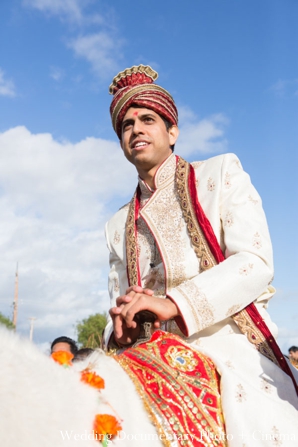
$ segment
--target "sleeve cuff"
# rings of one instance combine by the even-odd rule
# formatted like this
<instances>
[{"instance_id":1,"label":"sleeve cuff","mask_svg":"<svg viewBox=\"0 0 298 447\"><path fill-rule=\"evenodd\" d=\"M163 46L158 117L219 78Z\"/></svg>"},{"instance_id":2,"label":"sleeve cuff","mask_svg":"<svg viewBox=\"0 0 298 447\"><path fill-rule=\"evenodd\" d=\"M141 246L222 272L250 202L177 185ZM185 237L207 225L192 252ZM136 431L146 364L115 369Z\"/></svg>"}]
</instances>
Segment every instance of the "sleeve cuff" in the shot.
<instances>
[{"instance_id":1,"label":"sleeve cuff","mask_svg":"<svg viewBox=\"0 0 298 447\"><path fill-rule=\"evenodd\" d=\"M175 322L182 333L187 337L189 336L189 333L187 325L185 320L179 307L177 303L173 298L173 297L167 294L167 296L166 297L172 301L176 306L178 310L180 315L176 316L174 319Z\"/></svg>"}]
</instances>

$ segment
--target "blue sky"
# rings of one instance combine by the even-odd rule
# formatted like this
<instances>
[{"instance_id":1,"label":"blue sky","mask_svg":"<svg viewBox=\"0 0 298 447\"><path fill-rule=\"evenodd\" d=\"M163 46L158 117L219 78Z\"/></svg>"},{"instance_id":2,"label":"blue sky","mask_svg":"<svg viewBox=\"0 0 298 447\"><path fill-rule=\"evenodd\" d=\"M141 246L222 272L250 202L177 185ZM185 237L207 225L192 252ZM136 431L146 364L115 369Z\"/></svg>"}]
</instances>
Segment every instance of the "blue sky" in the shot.
<instances>
[{"instance_id":1,"label":"blue sky","mask_svg":"<svg viewBox=\"0 0 298 447\"><path fill-rule=\"evenodd\" d=\"M181 133L176 151L190 160L202 159L224 152L236 152L262 197L273 241L276 273L274 283L278 293L270 304L270 314L280 328L279 342L285 353L290 344L298 344L298 330L296 234L297 222L298 64L297 53L298 31L297 25L298 5L295 0L227 0L144 1L52 0L2 0L0 7L0 194L1 223L0 240L2 248L0 283L0 312L11 316L16 263L19 262L19 312L18 331L26 336L29 332L29 317L35 317L34 340L41 345L63 333L74 337L74 323L93 313L108 309L106 282L108 256L103 233L104 223L118 207L129 200L136 183L136 174L123 157L110 123L108 86L118 71L136 64L149 64L158 71L160 84L172 93L179 108Z\"/></svg>"}]
</instances>

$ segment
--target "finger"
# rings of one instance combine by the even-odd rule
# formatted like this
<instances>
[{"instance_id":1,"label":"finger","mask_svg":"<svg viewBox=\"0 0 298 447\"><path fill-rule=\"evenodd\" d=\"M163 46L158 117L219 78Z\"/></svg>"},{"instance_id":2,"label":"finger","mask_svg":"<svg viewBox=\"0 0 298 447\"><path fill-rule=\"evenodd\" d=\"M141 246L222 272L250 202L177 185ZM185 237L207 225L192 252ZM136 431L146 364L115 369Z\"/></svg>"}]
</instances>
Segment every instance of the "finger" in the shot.
<instances>
[{"instance_id":1,"label":"finger","mask_svg":"<svg viewBox=\"0 0 298 447\"><path fill-rule=\"evenodd\" d=\"M139 298L142 295L152 296L154 295L154 291L150 289L142 289L138 287L134 287L128 292L129 288L127 291L128 296L135 298Z\"/></svg>"},{"instance_id":2,"label":"finger","mask_svg":"<svg viewBox=\"0 0 298 447\"><path fill-rule=\"evenodd\" d=\"M130 302L132 299L132 297L128 295L125 295L121 296L116 299L116 303L117 307L122 307L120 306Z\"/></svg>"},{"instance_id":3,"label":"finger","mask_svg":"<svg viewBox=\"0 0 298 447\"><path fill-rule=\"evenodd\" d=\"M112 319L116 316L120 314L122 310L122 309L121 305L120 307L114 307L109 310L109 313Z\"/></svg>"},{"instance_id":4,"label":"finger","mask_svg":"<svg viewBox=\"0 0 298 447\"><path fill-rule=\"evenodd\" d=\"M122 310L121 314L126 323L127 327L134 327L133 321L135 316L139 311L146 310L153 312L159 320L168 320L175 317L179 314L179 310L174 302L168 299L162 299L157 297L151 296L144 294L136 294L133 300L129 303L125 304Z\"/></svg>"},{"instance_id":5,"label":"finger","mask_svg":"<svg viewBox=\"0 0 298 447\"><path fill-rule=\"evenodd\" d=\"M144 294L135 294L134 298L131 302L126 304L123 308L121 312L121 315L125 321L127 327L130 328L134 328L138 325L137 324L134 320L135 315L139 312L143 310L151 310L149 309L150 301L149 296Z\"/></svg>"},{"instance_id":6,"label":"finger","mask_svg":"<svg viewBox=\"0 0 298 447\"><path fill-rule=\"evenodd\" d=\"M126 294L128 294L132 291L139 293L143 293L143 288L141 286L135 285L134 286L130 286L126 291Z\"/></svg>"},{"instance_id":7,"label":"finger","mask_svg":"<svg viewBox=\"0 0 298 447\"><path fill-rule=\"evenodd\" d=\"M150 296L153 296L154 292L153 290L146 288L147 289L143 289L143 293Z\"/></svg>"},{"instance_id":8,"label":"finger","mask_svg":"<svg viewBox=\"0 0 298 447\"><path fill-rule=\"evenodd\" d=\"M116 340L122 338L124 334L123 333L123 321L121 317L120 316L116 316L114 319L113 323L114 329L114 335L116 339Z\"/></svg>"},{"instance_id":9,"label":"finger","mask_svg":"<svg viewBox=\"0 0 298 447\"><path fill-rule=\"evenodd\" d=\"M114 318L114 316L118 313L117 310L118 308L116 307L111 308L109 309L109 313L112 319Z\"/></svg>"}]
</instances>

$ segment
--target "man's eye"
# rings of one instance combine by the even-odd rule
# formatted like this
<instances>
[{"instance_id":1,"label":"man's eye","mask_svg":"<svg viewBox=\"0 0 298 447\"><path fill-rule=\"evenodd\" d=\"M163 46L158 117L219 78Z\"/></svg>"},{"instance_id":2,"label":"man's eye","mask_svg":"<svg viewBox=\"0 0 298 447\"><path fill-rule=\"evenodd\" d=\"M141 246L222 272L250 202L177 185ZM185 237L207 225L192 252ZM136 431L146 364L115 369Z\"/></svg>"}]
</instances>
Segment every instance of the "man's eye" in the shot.
<instances>
[{"instance_id":1,"label":"man's eye","mask_svg":"<svg viewBox=\"0 0 298 447\"><path fill-rule=\"evenodd\" d=\"M145 120L145 122L153 122L154 121L152 117L146 117Z\"/></svg>"},{"instance_id":2,"label":"man's eye","mask_svg":"<svg viewBox=\"0 0 298 447\"><path fill-rule=\"evenodd\" d=\"M124 123L122 129L123 130L125 131L126 130L130 127L131 127L132 124L128 122L126 123Z\"/></svg>"}]
</instances>

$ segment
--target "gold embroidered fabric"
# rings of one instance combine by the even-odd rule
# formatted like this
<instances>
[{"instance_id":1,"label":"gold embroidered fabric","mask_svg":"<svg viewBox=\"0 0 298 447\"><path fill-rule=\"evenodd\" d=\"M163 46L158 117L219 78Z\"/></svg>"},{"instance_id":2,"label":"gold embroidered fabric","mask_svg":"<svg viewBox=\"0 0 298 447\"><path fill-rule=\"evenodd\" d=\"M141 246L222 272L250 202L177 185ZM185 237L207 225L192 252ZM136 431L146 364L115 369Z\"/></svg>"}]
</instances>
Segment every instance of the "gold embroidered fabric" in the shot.
<instances>
[{"instance_id":1,"label":"gold embroidered fabric","mask_svg":"<svg viewBox=\"0 0 298 447\"><path fill-rule=\"evenodd\" d=\"M180 157L177 164L176 176L177 190L181 208L188 232L196 254L200 262L201 271L204 271L214 266L216 262L210 250L207 242L197 221L192 205L188 185L189 169L190 171L189 163L184 160Z\"/></svg>"},{"instance_id":2,"label":"gold embroidered fabric","mask_svg":"<svg viewBox=\"0 0 298 447\"><path fill-rule=\"evenodd\" d=\"M126 249L127 265L129 284L131 286L138 285L138 264L137 244L135 232L135 208L136 192L133 198L130 203L126 223Z\"/></svg>"},{"instance_id":3,"label":"gold embroidered fabric","mask_svg":"<svg viewBox=\"0 0 298 447\"><path fill-rule=\"evenodd\" d=\"M134 348L129 349L114 357L131 378L159 434L160 439L166 447L174 446L203 447L208 446L227 447L219 390L219 377L214 364L210 359L190 346L175 335L160 331L156 331L149 342L140 345Z\"/></svg>"},{"instance_id":4,"label":"gold embroidered fabric","mask_svg":"<svg viewBox=\"0 0 298 447\"><path fill-rule=\"evenodd\" d=\"M245 334L250 343L256 345L258 351L277 365L280 366L272 350L268 344L260 330L259 330L250 317L245 309L243 310L233 315L232 317L235 322L238 326L242 333Z\"/></svg>"}]
</instances>

